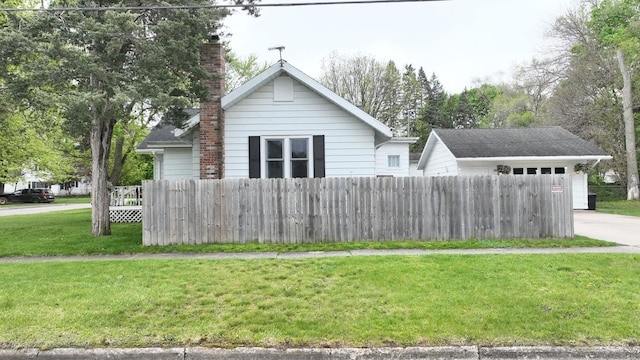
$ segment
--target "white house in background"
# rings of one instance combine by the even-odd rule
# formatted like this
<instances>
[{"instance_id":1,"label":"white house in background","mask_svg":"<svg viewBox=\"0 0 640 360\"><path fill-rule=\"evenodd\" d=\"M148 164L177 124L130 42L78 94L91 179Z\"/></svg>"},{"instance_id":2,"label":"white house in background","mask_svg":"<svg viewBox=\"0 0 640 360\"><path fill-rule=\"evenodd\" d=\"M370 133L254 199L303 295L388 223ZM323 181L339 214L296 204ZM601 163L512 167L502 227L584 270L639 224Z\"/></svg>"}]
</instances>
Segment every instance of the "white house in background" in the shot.
<instances>
[{"instance_id":1,"label":"white house in background","mask_svg":"<svg viewBox=\"0 0 640 360\"><path fill-rule=\"evenodd\" d=\"M214 92L211 101L202 103L199 110L191 110L185 128L179 129L169 125L158 125L137 148L138 153L150 153L154 155L154 179L244 178L343 177L409 176L409 146L418 139L394 137L391 129L286 62L280 61L229 94L220 96L218 105ZM202 125L202 118L211 118L214 129L212 135L204 135L205 129ZM213 165L202 163L209 157L214 157ZM213 155L204 153L206 149L213 151ZM217 68L210 68L210 72L216 74ZM218 170L216 160L222 163Z\"/></svg>"},{"instance_id":2,"label":"white house in background","mask_svg":"<svg viewBox=\"0 0 640 360\"><path fill-rule=\"evenodd\" d=\"M32 188L49 188L56 195L86 195L91 193L91 185L89 180L83 180L70 182L66 184L51 184L47 176L42 174L41 172L36 172L26 169L22 173L22 177L17 183L6 183L4 189L4 193L11 193L17 190Z\"/></svg>"},{"instance_id":3,"label":"white house in background","mask_svg":"<svg viewBox=\"0 0 640 360\"><path fill-rule=\"evenodd\" d=\"M470 175L486 175L507 174L517 176L521 175L570 174L572 179L574 209L588 209L588 195L587 174L576 170L576 165L611 159L612 157L601 149L560 127L534 127L528 128L473 129L434 129L428 139L419 160L417 169L425 176Z\"/></svg>"}]
</instances>

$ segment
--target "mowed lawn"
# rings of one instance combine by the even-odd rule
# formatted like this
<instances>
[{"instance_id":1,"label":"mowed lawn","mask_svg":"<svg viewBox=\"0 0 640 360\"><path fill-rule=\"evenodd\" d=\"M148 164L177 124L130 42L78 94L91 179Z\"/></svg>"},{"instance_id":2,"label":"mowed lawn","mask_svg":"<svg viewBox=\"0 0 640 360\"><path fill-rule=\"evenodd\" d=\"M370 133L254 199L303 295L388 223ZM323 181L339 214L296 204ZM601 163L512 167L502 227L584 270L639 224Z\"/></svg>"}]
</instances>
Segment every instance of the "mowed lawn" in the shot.
<instances>
[{"instance_id":1,"label":"mowed lawn","mask_svg":"<svg viewBox=\"0 0 640 360\"><path fill-rule=\"evenodd\" d=\"M558 254L554 255L446 255L331 258L286 260L165 260L13 263L0 264L0 346L6 348L192 346L232 347L237 346L313 346L496 345L584 345L637 344L640 340L640 256L620 254Z\"/></svg>"},{"instance_id":2,"label":"mowed lawn","mask_svg":"<svg viewBox=\"0 0 640 360\"><path fill-rule=\"evenodd\" d=\"M597 202L596 207L597 211L607 213L623 215L632 216L640 216L640 201L635 201L620 200L616 201Z\"/></svg>"},{"instance_id":3,"label":"mowed lawn","mask_svg":"<svg viewBox=\"0 0 640 360\"><path fill-rule=\"evenodd\" d=\"M0 263L0 348L199 346L220 347L251 346L283 347L300 346L513 345L623 345L640 343L640 255L608 254L504 255L481 255L380 256L337 258L237 260L113 260L20 262ZM292 246L252 244L187 247L141 247L141 224L114 224L111 237L95 238L90 237L90 210L77 210L31 216L0 217L0 257L190 251L262 251L341 250L353 248L441 248L604 246L610 244L585 238L573 240L504 240L298 245Z\"/></svg>"}]
</instances>

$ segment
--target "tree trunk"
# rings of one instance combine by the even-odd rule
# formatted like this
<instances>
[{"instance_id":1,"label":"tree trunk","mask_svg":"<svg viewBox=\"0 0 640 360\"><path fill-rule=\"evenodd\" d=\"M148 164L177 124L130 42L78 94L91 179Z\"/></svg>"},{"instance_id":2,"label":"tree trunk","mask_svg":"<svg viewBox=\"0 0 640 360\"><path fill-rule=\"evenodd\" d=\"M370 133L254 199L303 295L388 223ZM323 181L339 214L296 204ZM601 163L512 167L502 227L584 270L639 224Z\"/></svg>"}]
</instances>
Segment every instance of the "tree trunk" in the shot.
<instances>
[{"instance_id":1,"label":"tree trunk","mask_svg":"<svg viewBox=\"0 0 640 360\"><path fill-rule=\"evenodd\" d=\"M625 64L622 49L617 49L617 57L620 69L623 79L622 100L623 106L623 116L625 127L626 160L627 164L627 200L640 200L640 187L637 162L636 150L635 127L633 113L633 101L631 75Z\"/></svg>"},{"instance_id":2,"label":"tree trunk","mask_svg":"<svg viewBox=\"0 0 640 360\"><path fill-rule=\"evenodd\" d=\"M123 149L124 145L124 137L123 136L116 138L115 144L114 155L113 166L110 177L110 181L112 185L116 186L120 184L120 178L122 170L124 163Z\"/></svg>"},{"instance_id":3,"label":"tree trunk","mask_svg":"<svg viewBox=\"0 0 640 360\"><path fill-rule=\"evenodd\" d=\"M92 236L102 236L111 235L110 225L109 206L108 168L110 148L114 125L114 121L110 118L95 114L92 120L91 135L92 163L92 190L91 194L92 204Z\"/></svg>"}]
</instances>

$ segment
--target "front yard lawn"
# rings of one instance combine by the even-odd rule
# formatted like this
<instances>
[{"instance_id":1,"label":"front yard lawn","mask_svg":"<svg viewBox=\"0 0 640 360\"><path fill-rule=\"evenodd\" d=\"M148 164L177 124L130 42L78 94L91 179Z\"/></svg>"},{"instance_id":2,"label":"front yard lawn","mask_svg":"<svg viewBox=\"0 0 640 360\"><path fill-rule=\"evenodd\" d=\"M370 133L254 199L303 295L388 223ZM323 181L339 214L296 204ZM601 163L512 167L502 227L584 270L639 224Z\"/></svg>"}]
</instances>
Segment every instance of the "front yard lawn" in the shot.
<instances>
[{"instance_id":1,"label":"front yard lawn","mask_svg":"<svg viewBox=\"0 0 640 360\"><path fill-rule=\"evenodd\" d=\"M633 216L640 216L640 201L617 200L619 201L615 201L597 202L596 206L596 210L600 212L615 214Z\"/></svg>"},{"instance_id":2,"label":"front yard lawn","mask_svg":"<svg viewBox=\"0 0 640 360\"><path fill-rule=\"evenodd\" d=\"M197 346L218 347L253 346L280 347L321 346L490 345L617 345L639 344L640 333L640 256L625 254L557 254L553 255L447 255L258 260L164 260L12 263L0 264L0 348Z\"/></svg>"},{"instance_id":3,"label":"front yard lawn","mask_svg":"<svg viewBox=\"0 0 640 360\"><path fill-rule=\"evenodd\" d=\"M559 240L485 240L420 242L416 241L390 242L338 243L277 245L270 245L254 243L237 245L231 244L223 244L188 246L142 247L142 231L140 223L120 224L112 224L112 236L97 238L91 237L91 209L82 210L71 210L33 215L0 217L0 257L31 256L60 256L182 252L233 252L266 251L286 252L291 251L328 251L364 249L458 249L495 248L560 247L613 246L617 244L577 236L574 240L565 239Z\"/></svg>"}]
</instances>

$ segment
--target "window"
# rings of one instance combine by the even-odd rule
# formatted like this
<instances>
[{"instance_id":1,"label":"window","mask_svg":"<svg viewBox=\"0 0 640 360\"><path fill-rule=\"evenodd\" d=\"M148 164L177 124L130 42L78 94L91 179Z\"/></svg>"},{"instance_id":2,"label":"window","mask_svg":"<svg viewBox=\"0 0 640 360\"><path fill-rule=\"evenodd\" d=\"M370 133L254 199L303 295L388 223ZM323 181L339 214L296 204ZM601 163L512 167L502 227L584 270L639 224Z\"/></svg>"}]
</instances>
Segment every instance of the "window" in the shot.
<instances>
[{"instance_id":1,"label":"window","mask_svg":"<svg viewBox=\"0 0 640 360\"><path fill-rule=\"evenodd\" d=\"M555 174L565 174L565 168L563 167L556 167L554 170Z\"/></svg>"},{"instance_id":2,"label":"window","mask_svg":"<svg viewBox=\"0 0 640 360\"><path fill-rule=\"evenodd\" d=\"M537 168L527 168L527 174L532 175L538 174L537 173Z\"/></svg>"},{"instance_id":3,"label":"window","mask_svg":"<svg viewBox=\"0 0 640 360\"><path fill-rule=\"evenodd\" d=\"M388 155L388 167L391 168L399 168L400 166L400 156L398 155Z\"/></svg>"},{"instance_id":4,"label":"window","mask_svg":"<svg viewBox=\"0 0 640 360\"><path fill-rule=\"evenodd\" d=\"M325 135L315 135L311 136L283 137L274 137L248 136L248 172L249 178L288 178L311 177L325 177Z\"/></svg>"},{"instance_id":5,"label":"window","mask_svg":"<svg viewBox=\"0 0 640 360\"><path fill-rule=\"evenodd\" d=\"M521 175L525 172L523 172L523 168L514 168L513 170L513 174L516 175Z\"/></svg>"},{"instance_id":6,"label":"window","mask_svg":"<svg viewBox=\"0 0 640 360\"><path fill-rule=\"evenodd\" d=\"M308 152L308 139L291 139L291 178L304 178L309 177L308 165L309 161Z\"/></svg>"},{"instance_id":7,"label":"window","mask_svg":"<svg viewBox=\"0 0 640 360\"><path fill-rule=\"evenodd\" d=\"M284 140L280 139L266 140L266 172L267 170L266 178L280 178L284 177L284 163L283 150Z\"/></svg>"},{"instance_id":8,"label":"window","mask_svg":"<svg viewBox=\"0 0 640 360\"><path fill-rule=\"evenodd\" d=\"M552 168L541 168L541 174L552 174L551 169Z\"/></svg>"},{"instance_id":9,"label":"window","mask_svg":"<svg viewBox=\"0 0 640 360\"><path fill-rule=\"evenodd\" d=\"M284 139L265 139L265 146L266 153L265 160L266 164L265 171L266 171L265 178L305 178L310 176L309 171L309 138L286 138Z\"/></svg>"}]
</instances>

